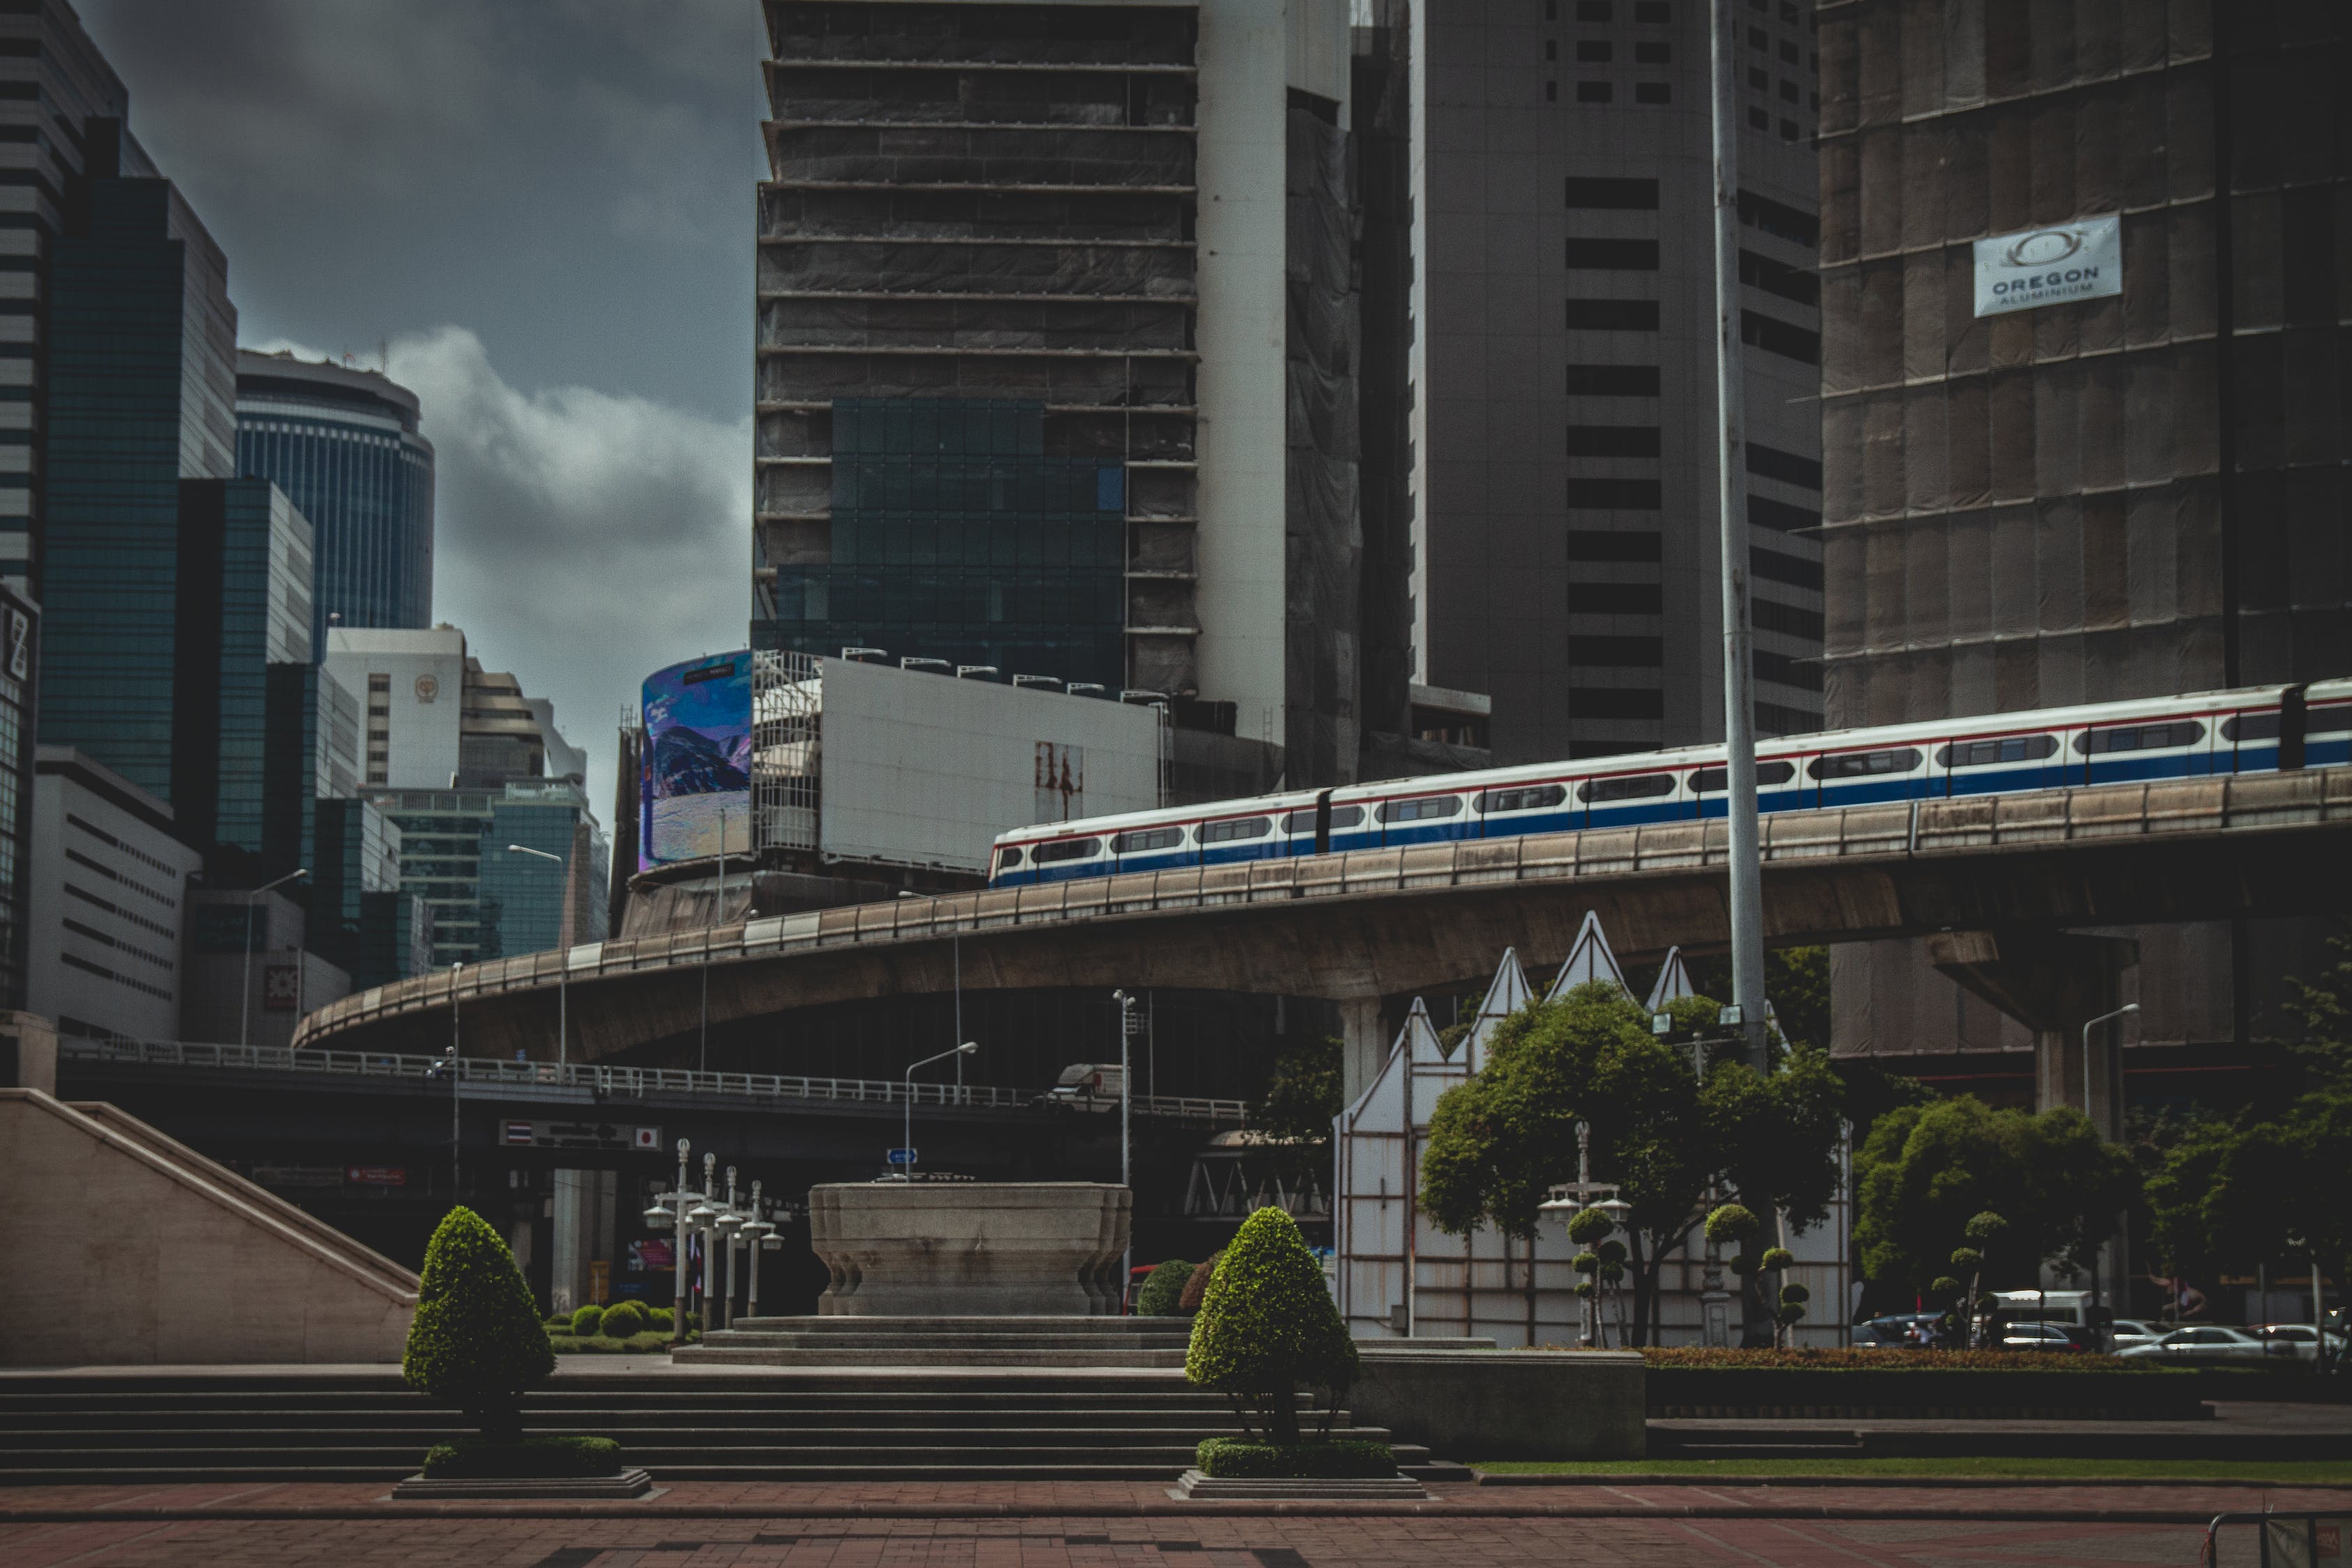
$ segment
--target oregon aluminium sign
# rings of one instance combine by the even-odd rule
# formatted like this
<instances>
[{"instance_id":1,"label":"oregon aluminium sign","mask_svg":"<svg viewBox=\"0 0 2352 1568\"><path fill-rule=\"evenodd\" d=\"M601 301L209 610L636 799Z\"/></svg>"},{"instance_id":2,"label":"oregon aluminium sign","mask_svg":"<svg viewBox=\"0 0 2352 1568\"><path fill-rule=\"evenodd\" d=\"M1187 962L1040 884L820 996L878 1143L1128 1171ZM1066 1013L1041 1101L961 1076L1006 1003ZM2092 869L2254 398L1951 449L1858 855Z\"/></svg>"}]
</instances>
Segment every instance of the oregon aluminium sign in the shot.
<instances>
[{"instance_id":1,"label":"oregon aluminium sign","mask_svg":"<svg viewBox=\"0 0 2352 1568\"><path fill-rule=\"evenodd\" d=\"M2120 294L2122 277L2119 216L2113 215L1974 241L1975 287L1974 315L1979 317Z\"/></svg>"}]
</instances>

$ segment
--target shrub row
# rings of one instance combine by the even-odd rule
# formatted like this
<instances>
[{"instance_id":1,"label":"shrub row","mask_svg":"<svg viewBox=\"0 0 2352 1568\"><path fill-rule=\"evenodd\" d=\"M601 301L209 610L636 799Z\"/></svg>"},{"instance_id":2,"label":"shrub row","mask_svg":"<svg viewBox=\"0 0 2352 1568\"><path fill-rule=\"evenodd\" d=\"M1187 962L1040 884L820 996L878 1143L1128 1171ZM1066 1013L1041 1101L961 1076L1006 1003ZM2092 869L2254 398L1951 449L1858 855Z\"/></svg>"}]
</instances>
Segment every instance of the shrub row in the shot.
<instances>
[{"instance_id":1,"label":"shrub row","mask_svg":"<svg viewBox=\"0 0 2352 1568\"><path fill-rule=\"evenodd\" d=\"M621 1449L616 1440L597 1436L542 1436L501 1443L480 1437L458 1437L432 1447L425 1456L422 1473L428 1478L598 1478L614 1475L622 1468Z\"/></svg>"},{"instance_id":2,"label":"shrub row","mask_svg":"<svg viewBox=\"0 0 2352 1568\"><path fill-rule=\"evenodd\" d=\"M1966 1371L2136 1374L2178 1371L2152 1358L2118 1359L2070 1352L1966 1350L1747 1349L1696 1346L1648 1347L1642 1352L1645 1365L1652 1370L1853 1371L1889 1373Z\"/></svg>"},{"instance_id":3,"label":"shrub row","mask_svg":"<svg viewBox=\"0 0 2352 1568\"><path fill-rule=\"evenodd\" d=\"M1196 1450L1196 1466L1206 1477L1224 1479L1302 1478L1323 1479L1386 1478L1399 1473L1391 1447L1370 1440L1339 1439L1275 1444L1234 1437L1213 1437L1201 1441Z\"/></svg>"},{"instance_id":4,"label":"shrub row","mask_svg":"<svg viewBox=\"0 0 2352 1568\"><path fill-rule=\"evenodd\" d=\"M650 1307L630 1299L606 1307L585 1305L570 1314L551 1316L545 1325L551 1333L584 1338L604 1337L625 1340L651 1330L668 1334L674 1327L674 1312L670 1308Z\"/></svg>"},{"instance_id":5,"label":"shrub row","mask_svg":"<svg viewBox=\"0 0 2352 1568\"><path fill-rule=\"evenodd\" d=\"M667 1331L648 1331L625 1338L608 1336L577 1337L565 1333L551 1333L549 1337L550 1347L558 1354L660 1353L669 1348L670 1341Z\"/></svg>"}]
</instances>

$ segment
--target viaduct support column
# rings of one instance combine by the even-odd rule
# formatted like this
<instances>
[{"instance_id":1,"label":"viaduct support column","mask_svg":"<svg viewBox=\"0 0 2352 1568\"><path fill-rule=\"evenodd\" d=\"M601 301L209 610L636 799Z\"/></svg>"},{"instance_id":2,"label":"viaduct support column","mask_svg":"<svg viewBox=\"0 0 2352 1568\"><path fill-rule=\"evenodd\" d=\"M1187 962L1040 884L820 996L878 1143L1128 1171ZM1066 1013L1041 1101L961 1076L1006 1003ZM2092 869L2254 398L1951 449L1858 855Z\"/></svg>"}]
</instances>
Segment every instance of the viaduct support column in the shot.
<instances>
[{"instance_id":1,"label":"viaduct support column","mask_svg":"<svg viewBox=\"0 0 2352 1568\"><path fill-rule=\"evenodd\" d=\"M1376 1077L1386 1059L1393 1033L1384 1027L1381 998L1375 994L1344 999L1336 1004L1340 1016L1343 1047L1343 1104L1352 1104Z\"/></svg>"},{"instance_id":2,"label":"viaduct support column","mask_svg":"<svg viewBox=\"0 0 2352 1568\"><path fill-rule=\"evenodd\" d=\"M2084 1059L2084 1025L2119 1005L2122 973L2138 963L2137 942L2128 939L2034 930L1943 931L1928 938L1929 957L1941 973L2035 1032L2035 1111L2067 1106L2083 1110L2104 1137L2120 1138L2123 1107L2117 1034L2112 1024L2091 1041L2089 1060ZM2126 1298L2121 1292L2128 1265L2118 1240L2110 1240L2101 1250L2096 1287L2111 1309Z\"/></svg>"}]
</instances>

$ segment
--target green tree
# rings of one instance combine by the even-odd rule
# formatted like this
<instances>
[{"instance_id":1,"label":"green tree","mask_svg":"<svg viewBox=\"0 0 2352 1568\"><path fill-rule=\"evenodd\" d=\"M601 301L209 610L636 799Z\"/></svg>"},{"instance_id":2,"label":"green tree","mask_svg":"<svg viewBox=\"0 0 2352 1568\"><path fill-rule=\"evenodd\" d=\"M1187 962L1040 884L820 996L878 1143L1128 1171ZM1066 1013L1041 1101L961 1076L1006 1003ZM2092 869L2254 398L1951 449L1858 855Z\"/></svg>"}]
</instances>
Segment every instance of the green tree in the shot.
<instances>
[{"instance_id":1,"label":"green tree","mask_svg":"<svg viewBox=\"0 0 2352 1568\"><path fill-rule=\"evenodd\" d=\"M1180 1302L1184 1287L1190 1279L1196 1265L1187 1260L1171 1259L1155 1266L1137 1297L1136 1315L1147 1317L1171 1317L1183 1316Z\"/></svg>"},{"instance_id":2,"label":"green tree","mask_svg":"<svg viewBox=\"0 0 2352 1568\"><path fill-rule=\"evenodd\" d=\"M1344 1046L1337 1037L1292 1037L1277 1047L1270 1081L1263 1097L1251 1108L1250 1124L1272 1140L1268 1152L1279 1174L1294 1187L1309 1176L1328 1185L1332 1178L1334 1121L1344 1107Z\"/></svg>"},{"instance_id":3,"label":"green tree","mask_svg":"<svg viewBox=\"0 0 2352 1568\"><path fill-rule=\"evenodd\" d=\"M2137 1175L2126 1151L2105 1142L2080 1111L2060 1107L2036 1115L2011 1109L1995 1110L1971 1095L1892 1110L1881 1117L1855 1157L1859 1205L1853 1239L1864 1271L1869 1279L1921 1289L1960 1289L1948 1272L1950 1253L1967 1236L1971 1216L1990 1210L2009 1220L1993 1275L2027 1284L2043 1261L2080 1268L2137 1189Z\"/></svg>"},{"instance_id":4,"label":"green tree","mask_svg":"<svg viewBox=\"0 0 2352 1568\"><path fill-rule=\"evenodd\" d=\"M1422 1157L1422 1207L1442 1229L1459 1234L1483 1223L1514 1237L1532 1237L1548 1189L1577 1174L1576 1122L1588 1122L1594 1179L1615 1182L1632 1210L1626 1225L1635 1343L1648 1339L1662 1264L1685 1243L1709 1181L1725 1177L1764 1206L1789 1208L1795 1230L1818 1223L1836 1188L1840 1088L1823 1056L1811 1049L1783 1053L1783 1070L1765 1077L1730 1059L1736 1046L1708 1043L1718 1005L1702 996L1672 1003L1670 1032L1654 1036L1649 1016L1613 985L1578 986L1559 1002L1532 1004L1496 1027L1481 1073L1441 1096ZM1749 1320L1769 1326L1773 1309L1759 1304Z\"/></svg>"},{"instance_id":5,"label":"green tree","mask_svg":"<svg viewBox=\"0 0 2352 1568\"><path fill-rule=\"evenodd\" d=\"M461 1410L491 1441L512 1442L520 1437L520 1409L523 1393L554 1371L554 1356L532 1297L504 1239L471 1209L457 1205L444 1218L428 1245L416 1308L402 1361L404 1380L433 1398Z\"/></svg>"},{"instance_id":6,"label":"green tree","mask_svg":"<svg viewBox=\"0 0 2352 1568\"><path fill-rule=\"evenodd\" d=\"M1185 1364L1189 1382L1229 1394L1248 1431L1248 1407L1255 1407L1271 1441L1295 1444L1299 1435L1294 1392L1302 1384L1329 1391L1323 1428L1358 1371L1358 1353L1333 1302L1320 1267L1290 1215L1270 1205L1255 1211L1244 1223L1213 1275L1194 1322Z\"/></svg>"}]
</instances>

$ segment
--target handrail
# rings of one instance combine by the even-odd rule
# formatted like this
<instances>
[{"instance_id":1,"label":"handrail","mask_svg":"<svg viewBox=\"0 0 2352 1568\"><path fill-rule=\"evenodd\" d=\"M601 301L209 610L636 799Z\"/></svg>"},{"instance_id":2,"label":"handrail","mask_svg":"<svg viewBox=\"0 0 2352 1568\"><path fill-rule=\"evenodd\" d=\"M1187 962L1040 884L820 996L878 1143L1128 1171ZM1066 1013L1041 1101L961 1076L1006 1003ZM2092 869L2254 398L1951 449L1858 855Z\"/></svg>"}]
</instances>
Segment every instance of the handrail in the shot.
<instances>
[{"instance_id":1,"label":"handrail","mask_svg":"<svg viewBox=\"0 0 2352 1568\"><path fill-rule=\"evenodd\" d=\"M730 963L825 948L891 943L1087 921L1306 899L1359 898L1501 882L1538 883L1707 870L1727 863L1727 826L1721 817L1412 846L1117 876L1015 889L980 889L761 918L702 931L622 940L570 951L563 972L573 985L646 968ZM2352 824L2352 768L2335 766L2286 773L2157 781L1881 803L1767 815L1761 821L1762 857L1767 867L1835 860L1922 862L2008 847ZM439 973L389 984L321 1006L297 1024L297 1044L353 1025L447 1005L452 982ZM465 997L495 991L484 965L466 969ZM553 976L532 976L528 988L552 990Z\"/></svg>"},{"instance_id":2,"label":"handrail","mask_svg":"<svg viewBox=\"0 0 2352 1568\"><path fill-rule=\"evenodd\" d=\"M1036 1091L1002 1086L939 1084L812 1076L702 1071L614 1064L567 1064L459 1057L455 1068L458 1082L496 1086L586 1089L608 1096L639 1098L650 1092L721 1095L752 1100L902 1103L929 1106L1012 1110L1037 1105L1046 1098ZM451 1063L446 1057L340 1049L276 1047L192 1042L108 1040L67 1037L58 1042L61 1060L100 1064L299 1072L447 1083ZM1243 1100L1177 1096L1137 1096L1130 1108L1136 1115L1178 1121L1244 1123L1248 1108Z\"/></svg>"}]
</instances>

